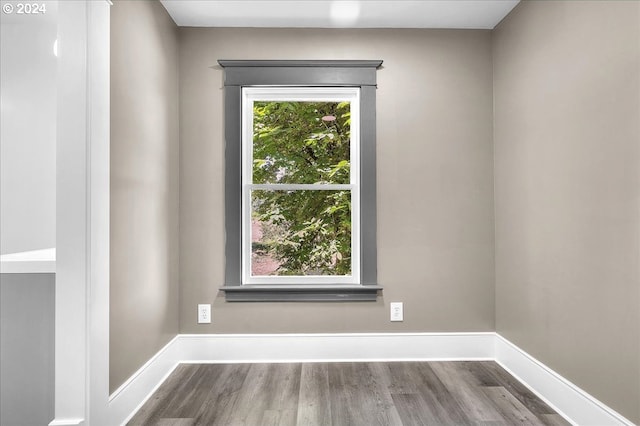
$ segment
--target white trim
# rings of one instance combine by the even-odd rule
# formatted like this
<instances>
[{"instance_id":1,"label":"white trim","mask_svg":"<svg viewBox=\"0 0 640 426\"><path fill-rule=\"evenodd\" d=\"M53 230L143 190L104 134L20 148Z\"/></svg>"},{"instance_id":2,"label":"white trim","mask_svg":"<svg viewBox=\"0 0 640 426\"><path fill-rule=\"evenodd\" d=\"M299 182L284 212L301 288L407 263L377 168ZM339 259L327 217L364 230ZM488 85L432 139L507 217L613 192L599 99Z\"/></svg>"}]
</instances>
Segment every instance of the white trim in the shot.
<instances>
[{"instance_id":1,"label":"white trim","mask_svg":"<svg viewBox=\"0 0 640 426\"><path fill-rule=\"evenodd\" d=\"M87 354L88 422L90 426L100 426L108 423L105 419L109 417L108 406L109 372L109 341L110 229L110 7L108 3L92 1L88 3L88 105L88 137L90 141L87 160L88 164L88 226L89 240L87 245L89 266L88 275L88 319Z\"/></svg>"},{"instance_id":2,"label":"white trim","mask_svg":"<svg viewBox=\"0 0 640 426\"><path fill-rule=\"evenodd\" d=\"M21 252L4 254L0 256L1 261L17 262L32 261L55 261L56 255L56 248L48 248L46 249L42 249L26 251Z\"/></svg>"},{"instance_id":3,"label":"white trim","mask_svg":"<svg viewBox=\"0 0 640 426\"><path fill-rule=\"evenodd\" d=\"M242 223L241 227L242 237L241 267L243 284L271 285L276 284L360 284L360 114L360 87L302 87L262 86L260 87L242 87ZM251 271L251 193L254 190L350 190L352 231L351 238L351 274L338 276L252 276ZM350 102L352 124L350 134L350 154L351 164L349 184L253 184L253 103L257 101L271 101Z\"/></svg>"},{"instance_id":4,"label":"white trim","mask_svg":"<svg viewBox=\"0 0 640 426\"><path fill-rule=\"evenodd\" d=\"M355 103L360 99L355 97L357 87L338 87L334 86L320 87L298 86L251 86L243 88L243 93L246 94L246 99L251 102L256 101L300 101L323 102L339 102L349 100Z\"/></svg>"},{"instance_id":5,"label":"white trim","mask_svg":"<svg viewBox=\"0 0 640 426\"><path fill-rule=\"evenodd\" d=\"M633 423L536 359L503 337L496 333L495 344L495 361L571 423L575 425L586 426L621 425L633 426Z\"/></svg>"},{"instance_id":6,"label":"white trim","mask_svg":"<svg viewBox=\"0 0 640 426\"><path fill-rule=\"evenodd\" d=\"M251 190L283 191L310 190L327 190L332 191L351 190L355 190L355 185L347 184L247 184L247 188Z\"/></svg>"},{"instance_id":7,"label":"white trim","mask_svg":"<svg viewBox=\"0 0 640 426\"><path fill-rule=\"evenodd\" d=\"M55 248L50 249L46 249L7 254L0 256L0 273L56 273Z\"/></svg>"},{"instance_id":8,"label":"white trim","mask_svg":"<svg viewBox=\"0 0 640 426\"><path fill-rule=\"evenodd\" d=\"M59 45L57 89L56 180L56 251L55 320L55 418L51 424L80 424L74 422L89 418L87 385L88 371L88 301L90 284L88 278L89 237L88 225L89 170L88 159L90 147L89 129L88 58L88 9L91 2L83 1L58 2L58 39Z\"/></svg>"},{"instance_id":9,"label":"white trim","mask_svg":"<svg viewBox=\"0 0 640 426\"><path fill-rule=\"evenodd\" d=\"M170 376L180 363L176 362L156 384L141 400L137 406L132 410L130 412L126 418L121 422L121 425L126 425L134 416L159 388L168 378Z\"/></svg>"},{"instance_id":10,"label":"white trim","mask_svg":"<svg viewBox=\"0 0 640 426\"><path fill-rule=\"evenodd\" d=\"M180 360L175 356L171 356L180 353L175 350L176 342L180 336L178 335L171 340L131 376L118 388L109 396L109 402L113 401L135 381L141 376L149 373L153 369L157 368L158 364L165 364L169 361L177 362Z\"/></svg>"},{"instance_id":11,"label":"white trim","mask_svg":"<svg viewBox=\"0 0 640 426\"><path fill-rule=\"evenodd\" d=\"M49 424L54 426L86 424L92 426L112 425L108 397L109 363L109 151L109 33L110 11L108 2L83 0L72 2L60 2L58 8L58 39L59 43L58 72L57 194L56 290L55 419Z\"/></svg>"},{"instance_id":12,"label":"white trim","mask_svg":"<svg viewBox=\"0 0 640 426\"><path fill-rule=\"evenodd\" d=\"M56 273L56 265L55 261L5 261L3 260L0 265L0 273L5 274L21 274L44 273Z\"/></svg>"},{"instance_id":13,"label":"white trim","mask_svg":"<svg viewBox=\"0 0 640 426\"><path fill-rule=\"evenodd\" d=\"M288 334L179 334L153 357L112 395L109 410L109 418L104 420L104 424L123 424L130 420L135 413L151 396L179 363L277 363L294 362L423 361L494 360L573 425L596 426L612 425L633 426L630 421L570 382L522 350L494 332L471 332L467 333L398 333Z\"/></svg>"},{"instance_id":14,"label":"white trim","mask_svg":"<svg viewBox=\"0 0 640 426\"><path fill-rule=\"evenodd\" d=\"M71 419L58 419L54 420L49 423L49 426L79 426L83 424L84 420L85 419L78 419L75 418Z\"/></svg>"},{"instance_id":15,"label":"white trim","mask_svg":"<svg viewBox=\"0 0 640 426\"><path fill-rule=\"evenodd\" d=\"M131 418L151 396L184 358L182 354L179 335L174 338L149 360L145 364L114 392L109 396L109 419L104 419L106 424L126 424Z\"/></svg>"},{"instance_id":16,"label":"white trim","mask_svg":"<svg viewBox=\"0 0 640 426\"><path fill-rule=\"evenodd\" d=\"M185 360L192 362L223 363L253 362L257 363L270 362L328 362L351 361L383 361L489 359L493 359L493 333L346 333L344 334L270 334L248 335L237 334L217 335L180 335L180 342Z\"/></svg>"}]
</instances>

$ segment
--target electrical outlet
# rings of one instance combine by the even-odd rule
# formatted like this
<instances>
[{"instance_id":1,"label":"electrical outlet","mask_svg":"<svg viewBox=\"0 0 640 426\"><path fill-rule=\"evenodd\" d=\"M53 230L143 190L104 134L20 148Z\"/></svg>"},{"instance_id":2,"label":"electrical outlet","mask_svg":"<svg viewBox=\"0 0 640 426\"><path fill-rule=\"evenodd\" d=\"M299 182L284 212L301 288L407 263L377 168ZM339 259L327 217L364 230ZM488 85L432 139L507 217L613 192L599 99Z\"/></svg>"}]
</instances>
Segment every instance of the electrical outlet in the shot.
<instances>
[{"instance_id":1,"label":"electrical outlet","mask_svg":"<svg viewBox=\"0 0 640 426\"><path fill-rule=\"evenodd\" d=\"M198 323L203 324L207 323L205 324L211 323L211 305L209 304L198 304Z\"/></svg>"},{"instance_id":2,"label":"electrical outlet","mask_svg":"<svg viewBox=\"0 0 640 426\"><path fill-rule=\"evenodd\" d=\"M390 304L390 321L403 321L403 302L393 302L391 303Z\"/></svg>"}]
</instances>

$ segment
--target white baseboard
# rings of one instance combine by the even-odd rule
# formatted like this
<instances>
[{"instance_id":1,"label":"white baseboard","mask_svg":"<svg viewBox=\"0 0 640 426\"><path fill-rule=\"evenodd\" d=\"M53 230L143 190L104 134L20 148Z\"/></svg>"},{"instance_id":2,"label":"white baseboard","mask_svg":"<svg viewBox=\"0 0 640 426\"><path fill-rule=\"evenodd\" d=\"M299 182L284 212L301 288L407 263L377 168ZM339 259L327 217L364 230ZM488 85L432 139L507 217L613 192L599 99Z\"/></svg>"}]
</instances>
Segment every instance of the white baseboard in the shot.
<instances>
[{"instance_id":1,"label":"white baseboard","mask_svg":"<svg viewBox=\"0 0 640 426\"><path fill-rule=\"evenodd\" d=\"M493 332L481 333L356 333L334 334L250 334L178 335L110 396L109 419L112 424L125 424L147 400L179 363L341 362L358 361L427 361L450 360L493 360L497 362L574 425L587 426L632 426L632 423L568 381L502 337Z\"/></svg>"},{"instance_id":2,"label":"white baseboard","mask_svg":"<svg viewBox=\"0 0 640 426\"><path fill-rule=\"evenodd\" d=\"M334 334L271 334L249 335L236 334L230 335L180 335L180 342L185 359L191 362L216 363L261 362L321 362L356 361L430 360L493 359L493 349L494 333L356 333Z\"/></svg>"},{"instance_id":3,"label":"white baseboard","mask_svg":"<svg viewBox=\"0 0 640 426\"><path fill-rule=\"evenodd\" d=\"M84 423L84 419L78 419L74 418L72 419L56 419L50 422L48 426L80 426Z\"/></svg>"},{"instance_id":4,"label":"white baseboard","mask_svg":"<svg viewBox=\"0 0 640 426\"><path fill-rule=\"evenodd\" d=\"M517 379L524 384L554 409L574 425L587 426L633 426L633 423L587 393L521 349L498 334L495 334L495 361Z\"/></svg>"},{"instance_id":5,"label":"white baseboard","mask_svg":"<svg viewBox=\"0 0 640 426\"><path fill-rule=\"evenodd\" d=\"M125 424L139 409L166 379L180 362L184 359L180 351L179 334L166 345L115 391L109 396L109 405L107 411L108 419L102 419L104 424Z\"/></svg>"}]
</instances>

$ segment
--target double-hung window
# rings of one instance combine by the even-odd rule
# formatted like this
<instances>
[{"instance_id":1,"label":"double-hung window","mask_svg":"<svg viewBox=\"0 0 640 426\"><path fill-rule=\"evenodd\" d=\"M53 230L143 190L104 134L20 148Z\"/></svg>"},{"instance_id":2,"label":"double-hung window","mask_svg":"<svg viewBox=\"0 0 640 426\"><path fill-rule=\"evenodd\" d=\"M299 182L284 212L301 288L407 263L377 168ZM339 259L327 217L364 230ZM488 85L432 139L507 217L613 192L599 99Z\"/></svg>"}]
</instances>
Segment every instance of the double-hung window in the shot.
<instances>
[{"instance_id":1,"label":"double-hung window","mask_svg":"<svg viewBox=\"0 0 640 426\"><path fill-rule=\"evenodd\" d=\"M222 288L228 301L375 301L380 288L377 284L375 112L376 71L382 61L274 61L220 60L225 73L225 284Z\"/></svg>"},{"instance_id":2,"label":"double-hung window","mask_svg":"<svg viewBox=\"0 0 640 426\"><path fill-rule=\"evenodd\" d=\"M360 284L360 248L359 95L360 89L356 87L244 87L242 91L242 168L242 252L243 284Z\"/></svg>"}]
</instances>

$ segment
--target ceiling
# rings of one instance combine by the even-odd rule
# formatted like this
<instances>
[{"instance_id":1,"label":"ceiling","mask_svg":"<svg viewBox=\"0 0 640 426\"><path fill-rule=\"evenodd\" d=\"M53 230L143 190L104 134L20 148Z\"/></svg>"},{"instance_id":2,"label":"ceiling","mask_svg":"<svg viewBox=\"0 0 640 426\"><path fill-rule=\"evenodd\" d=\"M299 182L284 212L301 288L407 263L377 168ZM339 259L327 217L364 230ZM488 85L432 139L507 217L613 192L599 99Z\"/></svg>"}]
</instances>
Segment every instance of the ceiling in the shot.
<instances>
[{"instance_id":1,"label":"ceiling","mask_svg":"<svg viewBox=\"0 0 640 426\"><path fill-rule=\"evenodd\" d=\"M160 0L177 25L192 27L296 27L319 28L441 28L464 29L492 29L518 4L519 0L332 0Z\"/></svg>"}]
</instances>

